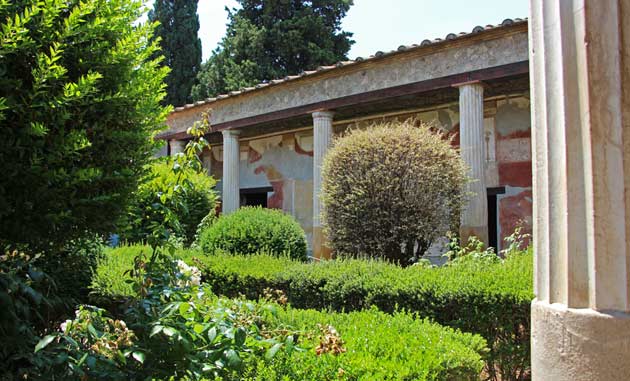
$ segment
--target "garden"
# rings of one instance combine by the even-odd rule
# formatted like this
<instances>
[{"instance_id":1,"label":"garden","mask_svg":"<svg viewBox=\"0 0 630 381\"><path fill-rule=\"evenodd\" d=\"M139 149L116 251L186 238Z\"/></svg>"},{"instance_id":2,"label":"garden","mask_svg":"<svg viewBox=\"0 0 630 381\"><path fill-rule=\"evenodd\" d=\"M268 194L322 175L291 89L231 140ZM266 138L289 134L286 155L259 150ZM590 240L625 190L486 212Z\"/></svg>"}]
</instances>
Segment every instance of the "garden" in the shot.
<instances>
[{"instance_id":1,"label":"garden","mask_svg":"<svg viewBox=\"0 0 630 381\"><path fill-rule=\"evenodd\" d=\"M437 239L457 230L460 211L466 201L467 170L446 136L415 120L374 125L366 129L350 131L336 139L324 161L322 193L324 226L335 259L321 260L309 257L306 233L293 217L279 210L244 207L230 214L218 214L217 180L207 175L200 159L211 130L209 113L188 128L185 152L155 159L154 154L163 143L157 137L171 108L163 105L167 68L160 65L159 45L152 35L155 24L136 22L143 9L136 1L0 1L0 121L10 125L0 144L0 164L4 178L0 186L0 343L0 380L525 380L530 374L530 303L532 299L532 252L524 244L527 237L517 229L498 254L475 239L461 244L454 236L446 247L446 265L434 266L423 254Z\"/></svg>"}]
</instances>

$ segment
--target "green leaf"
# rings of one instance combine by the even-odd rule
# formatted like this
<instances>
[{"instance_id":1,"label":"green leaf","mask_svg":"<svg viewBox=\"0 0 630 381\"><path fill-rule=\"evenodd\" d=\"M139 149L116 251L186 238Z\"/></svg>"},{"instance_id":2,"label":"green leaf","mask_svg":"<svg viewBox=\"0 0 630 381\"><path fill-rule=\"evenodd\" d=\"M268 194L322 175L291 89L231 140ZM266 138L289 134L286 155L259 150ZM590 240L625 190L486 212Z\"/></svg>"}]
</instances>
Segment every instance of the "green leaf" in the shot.
<instances>
[{"instance_id":1,"label":"green leaf","mask_svg":"<svg viewBox=\"0 0 630 381\"><path fill-rule=\"evenodd\" d=\"M87 358L88 357L88 353L86 352L81 358L77 364L77 367L81 367Z\"/></svg>"},{"instance_id":2,"label":"green leaf","mask_svg":"<svg viewBox=\"0 0 630 381\"><path fill-rule=\"evenodd\" d=\"M162 331L166 336L170 337L180 332L177 331L177 330L171 327L164 327Z\"/></svg>"},{"instance_id":3,"label":"green leaf","mask_svg":"<svg viewBox=\"0 0 630 381\"><path fill-rule=\"evenodd\" d=\"M179 306L179 313L184 316L188 311L190 308L190 304L188 303L181 303Z\"/></svg>"},{"instance_id":4,"label":"green leaf","mask_svg":"<svg viewBox=\"0 0 630 381\"><path fill-rule=\"evenodd\" d=\"M56 338L56 335L47 335L38 342L35 348L34 352L36 353L47 346L48 345Z\"/></svg>"},{"instance_id":5,"label":"green leaf","mask_svg":"<svg viewBox=\"0 0 630 381\"><path fill-rule=\"evenodd\" d=\"M94 337L92 338L99 338L98 332L96 330L92 324L88 324L87 328L89 333Z\"/></svg>"},{"instance_id":6,"label":"green leaf","mask_svg":"<svg viewBox=\"0 0 630 381\"><path fill-rule=\"evenodd\" d=\"M267 350L266 355L265 353L265 358L269 360L273 358L277 354L278 350L282 347L282 343L277 343Z\"/></svg>"},{"instance_id":7,"label":"green leaf","mask_svg":"<svg viewBox=\"0 0 630 381\"><path fill-rule=\"evenodd\" d=\"M240 327L239 327L236 331L234 336L235 344L240 347L245 343L247 333L246 332L244 328Z\"/></svg>"},{"instance_id":8,"label":"green leaf","mask_svg":"<svg viewBox=\"0 0 630 381\"><path fill-rule=\"evenodd\" d=\"M233 368L234 368L238 367L241 363L242 361L239 355L238 356L238 352L233 349L228 349L230 350L225 351L225 357L228 361L228 365Z\"/></svg>"},{"instance_id":9,"label":"green leaf","mask_svg":"<svg viewBox=\"0 0 630 381\"><path fill-rule=\"evenodd\" d=\"M145 354L141 352L135 351L132 353L132 357L137 361L142 364L144 363L145 359Z\"/></svg>"},{"instance_id":10,"label":"green leaf","mask_svg":"<svg viewBox=\"0 0 630 381\"><path fill-rule=\"evenodd\" d=\"M211 344L215 340L217 336L217 332L216 327L212 327L208 332L208 338Z\"/></svg>"},{"instance_id":11,"label":"green leaf","mask_svg":"<svg viewBox=\"0 0 630 381\"><path fill-rule=\"evenodd\" d=\"M155 335L159 333L163 330L164 327L160 325L157 325L153 327L150 333L150 336L148 337L153 337Z\"/></svg>"}]
</instances>

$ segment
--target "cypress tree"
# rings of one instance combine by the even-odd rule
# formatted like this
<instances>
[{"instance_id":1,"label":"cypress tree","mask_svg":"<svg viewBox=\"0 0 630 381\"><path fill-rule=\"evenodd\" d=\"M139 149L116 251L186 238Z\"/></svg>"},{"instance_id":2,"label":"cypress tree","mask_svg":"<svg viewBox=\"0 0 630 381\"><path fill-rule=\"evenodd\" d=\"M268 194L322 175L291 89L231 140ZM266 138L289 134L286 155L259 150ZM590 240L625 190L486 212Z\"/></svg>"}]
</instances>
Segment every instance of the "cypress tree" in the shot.
<instances>
[{"instance_id":1,"label":"cypress tree","mask_svg":"<svg viewBox=\"0 0 630 381\"><path fill-rule=\"evenodd\" d=\"M163 64L169 67L171 71L166 80L167 88L167 95L163 103L179 106L192 101L190 95L191 89L195 83L196 77L201 65L202 53L201 41L198 37L199 23L197 12L198 0L155 0L153 9L149 13L149 21L159 21L160 25L156 28L155 35L161 38L160 45L165 58Z\"/></svg>"}]
</instances>

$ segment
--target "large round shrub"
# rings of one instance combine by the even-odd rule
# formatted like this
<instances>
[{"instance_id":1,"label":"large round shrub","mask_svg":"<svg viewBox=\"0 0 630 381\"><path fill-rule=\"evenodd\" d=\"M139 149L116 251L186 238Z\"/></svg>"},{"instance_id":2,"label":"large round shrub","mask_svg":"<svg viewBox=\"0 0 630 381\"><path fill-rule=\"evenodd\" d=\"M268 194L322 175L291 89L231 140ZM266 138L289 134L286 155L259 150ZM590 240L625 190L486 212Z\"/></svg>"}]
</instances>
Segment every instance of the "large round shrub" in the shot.
<instances>
[{"instance_id":1,"label":"large round shrub","mask_svg":"<svg viewBox=\"0 0 630 381\"><path fill-rule=\"evenodd\" d=\"M338 254L384 258L403 265L409 264L422 255L435 240L457 227L461 208L465 195L464 188L467 182L466 168L458 153L443 135L414 120L375 124L364 130L352 130L336 140L324 159L322 176L323 222L331 246Z\"/></svg>"},{"instance_id":2,"label":"large round shrub","mask_svg":"<svg viewBox=\"0 0 630 381\"><path fill-rule=\"evenodd\" d=\"M171 234L182 239L184 244L189 244L193 242L197 228L204 217L214 213L218 196L214 189L216 182L213 178L203 173L197 172L191 169L183 169L177 172L172 170L174 164L172 160L154 163L150 166L148 178L140 185L127 212L127 227L121 234L122 238L130 242L145 242L157 224L164 223ZM161 194L172 192L166 205L173 213L170 220L164 222L164 215L159 208ZM187 187L181 187L174 184L186 183Z\"/></svg>"},{"instance_id":3,"label":"large round shrub","mask_svg":"<svg viewBox=\"0 0 630 381\"><path fill-rule=\"evenodd\" d=\"M204 251L211 253L218 249L232 253L248 255L262 252L266 252L276 255L287 255L294 259L307 260L306 249L307 245L304 231L292 217L278 210L255 207L244 207L228 215L222 215L216 222L201 233L200 244Z\"/></svg>"}]
</instances>

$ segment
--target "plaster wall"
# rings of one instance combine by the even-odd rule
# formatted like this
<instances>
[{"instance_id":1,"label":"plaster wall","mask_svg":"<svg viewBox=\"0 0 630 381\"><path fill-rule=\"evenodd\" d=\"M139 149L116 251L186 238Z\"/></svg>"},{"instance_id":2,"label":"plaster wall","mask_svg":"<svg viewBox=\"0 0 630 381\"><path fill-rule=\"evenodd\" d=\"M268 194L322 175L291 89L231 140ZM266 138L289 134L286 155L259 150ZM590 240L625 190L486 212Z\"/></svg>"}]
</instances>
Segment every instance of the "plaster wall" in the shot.
<instances>
[{"instance_id":1,"label":"plaster wall","mask_svg":"<svg viewBox=\"0 0 630 381\"><path fill-rule=\"evenodd\" d=\"M241 189L271 187L272 191L268 193L267 207L280 209L293 216L305 230L309 247L311 246L313 226L312 203L313 182L312 178L313 168L313 141L312 130L282 134L256 139L241 141L240 146L239 175ZM205 153L211 158L203 162L210 162L208 168L211 175L218 179L222 178L222 146L213 146L211 152ZM220 193L222 185L220 180L217 187Z\"/></svg>"}]
</instances>

